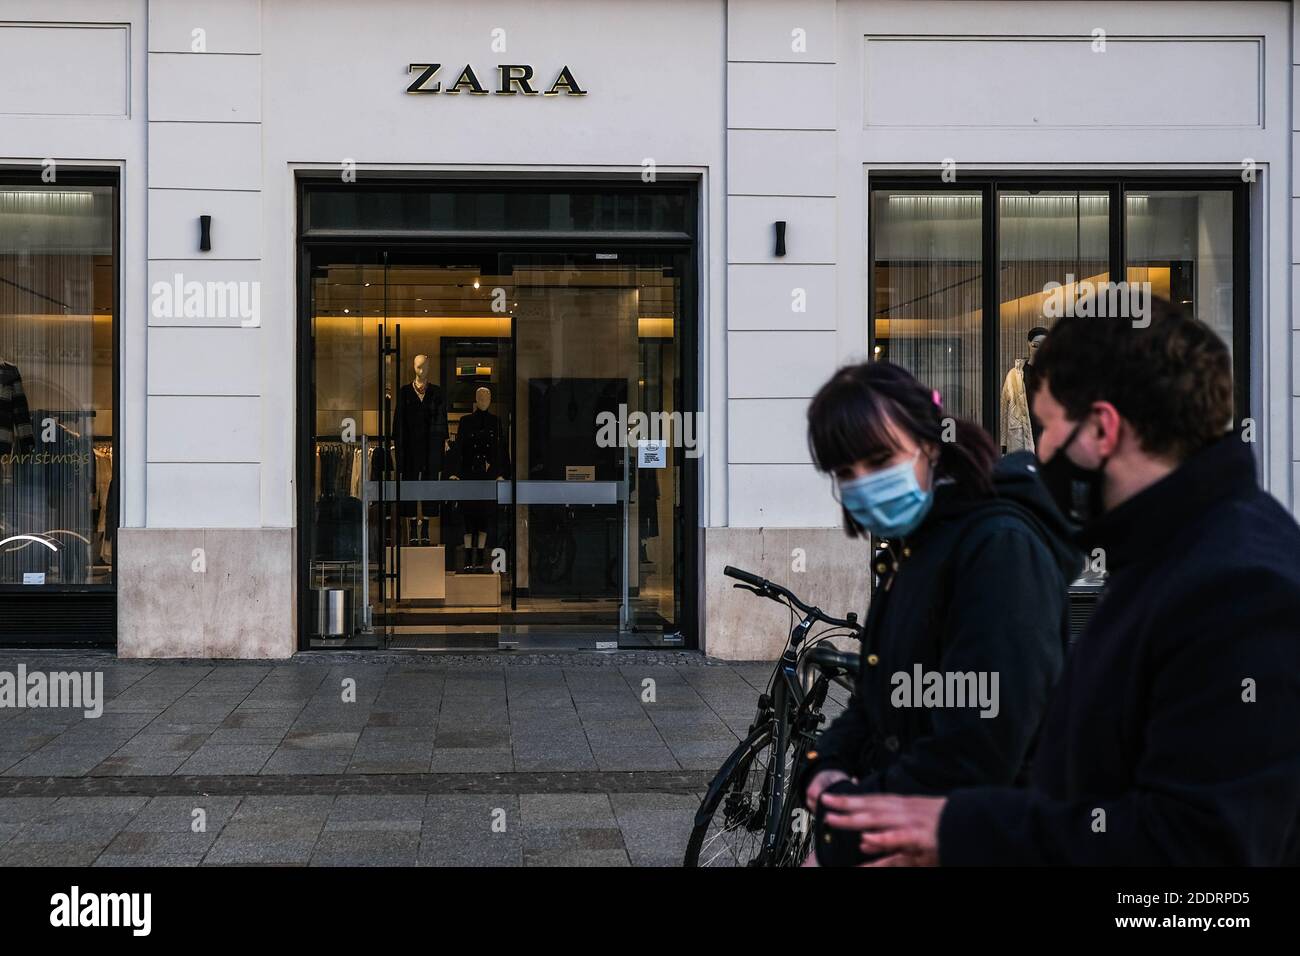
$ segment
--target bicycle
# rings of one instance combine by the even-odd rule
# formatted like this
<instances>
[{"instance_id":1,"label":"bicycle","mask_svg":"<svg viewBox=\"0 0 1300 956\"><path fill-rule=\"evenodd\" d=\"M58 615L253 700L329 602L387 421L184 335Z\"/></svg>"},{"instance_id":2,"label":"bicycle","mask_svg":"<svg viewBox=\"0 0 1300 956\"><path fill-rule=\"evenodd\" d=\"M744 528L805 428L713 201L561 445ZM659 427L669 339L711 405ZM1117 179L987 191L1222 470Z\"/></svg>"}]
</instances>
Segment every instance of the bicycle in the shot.
<instances>
[{"instance_id":1,"label":"bicycle","mask_svg":"<svg viewBox=\"0 0 1300 956\"><path fill-rule=\"evenodd\" d=\"M810 837L806 813L787 798L791 784L800 779L807 755L826 717L821 710L832 682L852 692L859 665L859 654L840 651L825 642L829 637L846 634L861 641L865 631L853 612L841 620L803 602L786 588L751 573L727 565L722 573L743 583L732 585L790 607L792 625L788 641L763 694L759 696L757 713L744 740L724 762L702 800L687 847L683 866L798 866L808 851ZM809 637L818 621L830 626Z\"/></svg>"}]
</instances>

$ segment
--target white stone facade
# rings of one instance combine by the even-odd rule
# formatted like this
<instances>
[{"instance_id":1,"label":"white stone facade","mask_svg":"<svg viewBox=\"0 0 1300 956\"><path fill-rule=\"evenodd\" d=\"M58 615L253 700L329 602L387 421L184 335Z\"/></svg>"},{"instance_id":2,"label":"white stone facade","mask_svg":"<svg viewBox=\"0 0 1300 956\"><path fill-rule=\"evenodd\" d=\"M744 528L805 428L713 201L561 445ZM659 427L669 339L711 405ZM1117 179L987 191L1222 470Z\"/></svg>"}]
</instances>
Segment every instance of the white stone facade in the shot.
<instances>
[{"instance_id":1,"label":"white stone facade","mask_svg":"<svg viewBox=\"0 0 1300 956\"><path fill-rule=\"evenodd\" d=\"M1250 383L1265 487L1294 510L1300 497L1300 192L1295 19L1291 3L907 2L903 0L678 0L616 4L587 0L479 5L399 0L1 0L0 51L0 104L0 163L31 166L44 160L120 171L120 431L119 654L133 656L283 657L298 651L294 532L296 518L297 174L355 163L359 174L639 177L646 164L699 183L698 379L707 429L700 479L701 647L727 658L774 654L786 615L730 592L718 571L729 562L784 580L825 608L862 609L866 598L864 545L843 538L837 507L809 462L803 423L807 400L837 366L868 354L868 178L938 168L951 157L961 173L1235 172L1250 159ZM534 63L542 75L568 63L590 94L579 99L405 96L407 64L435 57L449 64ZM152 285L175 275L259 284L261 321L158 318L149 310ZM174 566L195 547L206 547L216 571L199 588ZM213 251L198 251L195 221L213 216ZM773 256L773 222L787 221L788 255ZM1088 52L1099 28L1111 44L1105 57ZM791 553L807 552L807 574L791 574ZM492 50L495 29L505 30L508 58ZM806 311L789 308L793 288L806 291Z\"/></svg>"}]
</instances>

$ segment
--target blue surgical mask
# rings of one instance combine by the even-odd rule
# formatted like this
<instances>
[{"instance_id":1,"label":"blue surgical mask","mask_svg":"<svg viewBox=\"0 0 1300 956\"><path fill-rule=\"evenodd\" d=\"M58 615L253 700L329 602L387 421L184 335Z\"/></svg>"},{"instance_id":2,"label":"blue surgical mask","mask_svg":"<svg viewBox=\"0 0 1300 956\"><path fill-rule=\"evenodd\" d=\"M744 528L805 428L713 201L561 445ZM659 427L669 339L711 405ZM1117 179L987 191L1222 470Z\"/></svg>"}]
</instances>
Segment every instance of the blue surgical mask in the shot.
<instances>
[{"instance_id":1,"label":"blue surgical mask","mask_svg":"<svg viewBox=\"0 0 1300 956\"><path fill-rule=\"evenodd\" d=\"M894 538L910 535L921 523L932 505L933 493L920 487L915 474L915 464L920 451L912 459L871 474L838 484L840 502L860 526L877 537Z\"/></svg>"}]
</instances>

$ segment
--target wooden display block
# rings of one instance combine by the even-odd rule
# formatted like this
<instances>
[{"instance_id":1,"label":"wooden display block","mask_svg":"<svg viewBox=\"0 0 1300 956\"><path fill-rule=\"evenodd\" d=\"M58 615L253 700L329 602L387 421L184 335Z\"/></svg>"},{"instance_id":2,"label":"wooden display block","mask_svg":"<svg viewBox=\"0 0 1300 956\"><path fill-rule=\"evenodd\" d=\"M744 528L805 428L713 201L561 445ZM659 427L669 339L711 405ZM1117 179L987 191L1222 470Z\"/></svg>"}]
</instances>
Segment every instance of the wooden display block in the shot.
<instances>
[{"instance_id":1,"label":"wooden display block","mask_svg":"<svg viewBox=\"0 0 1300 956\"><path fill-rule=\"evenodd\" d=\"M501 575L497 573L452 573L446 577L446 606L486 606L499 607L501 603Z\"/></svg>"},{"instance_id":2,"label":"wooden display block","mask_svg":"<svg viewBox=\"0 0 1300 956\"><path fill-rule=\"evenodd\" d=\"M446 596L445 548L441 546L402 546L401 551L401 600L443 600ZM395 557L390 550L390 561Z\"/></svg>"}]
</instances>

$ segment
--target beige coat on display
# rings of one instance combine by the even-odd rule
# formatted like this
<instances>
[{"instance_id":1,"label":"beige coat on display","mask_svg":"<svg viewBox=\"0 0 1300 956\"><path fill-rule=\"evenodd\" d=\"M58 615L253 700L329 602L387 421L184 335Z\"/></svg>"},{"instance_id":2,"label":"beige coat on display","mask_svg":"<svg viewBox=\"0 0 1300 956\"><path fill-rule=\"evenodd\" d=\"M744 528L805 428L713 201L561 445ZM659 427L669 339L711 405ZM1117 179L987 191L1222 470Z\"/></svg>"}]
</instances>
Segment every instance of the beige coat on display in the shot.
<instances>
[{"instance_id":1,"label":"beige coat on display","mask_svg":"<svg viewBox=\"0 0 1300 956\"><path fill-rule=\"evenodd\" d=\"M1035 451L1035 447L1023 372L1027 360L1019 357L1007 374L1001 392L1000 433L1000 443L1008 454L1017 451Z\"/></svg>"}]
</instances>

